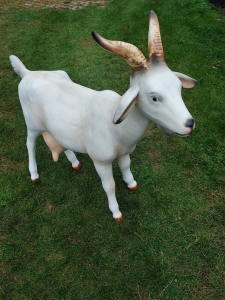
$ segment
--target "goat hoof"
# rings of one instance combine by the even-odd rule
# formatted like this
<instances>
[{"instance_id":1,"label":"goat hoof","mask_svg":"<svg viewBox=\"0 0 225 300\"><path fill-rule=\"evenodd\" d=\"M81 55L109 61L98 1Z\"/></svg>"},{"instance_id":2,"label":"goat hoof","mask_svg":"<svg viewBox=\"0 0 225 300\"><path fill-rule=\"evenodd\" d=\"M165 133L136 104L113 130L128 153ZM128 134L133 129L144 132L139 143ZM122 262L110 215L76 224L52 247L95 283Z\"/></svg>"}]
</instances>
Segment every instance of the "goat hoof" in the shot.
<instances>
[{"instance_id":1,"label":"goat hoof","mask_svg":"<svg viewBox=\"0 0 225 300\"><path fill-rule=\"evenodd\" d=\"M38 181L39 177L31 180L33 181L31 182L36 183L34 182Z\"/></svg>"},{"instance_id":2,"label":"goat hoof","mask_svg":"<svg viewBox=\"0 0 225 300\"><path fill-rule=\"evenodd\" d=\"M136 184L135 186L131 187L128 186L128 189L131 191L136 191L138 189L138 185Z\"/></svg>"},{"instance_id":3,"label":"goat hoof","mask_svg":"<svg viewBox=\"0 0 225 300\"><path fill-rule=\"evenodd\" d=\"M114 219L118 222L121 222L124 218L122 214L120 217Z\"/></svg>"},{"instance_id":4,"label":"goat hoof","mask_svg":"<svg viewBox=\"0 0 225 300\"><path fill-rule=\"evenodd\" d=\"M82 166L80 162L77 166L73 167L74 170L77 171L81 170Z\"/></svg>"}]
</instances>

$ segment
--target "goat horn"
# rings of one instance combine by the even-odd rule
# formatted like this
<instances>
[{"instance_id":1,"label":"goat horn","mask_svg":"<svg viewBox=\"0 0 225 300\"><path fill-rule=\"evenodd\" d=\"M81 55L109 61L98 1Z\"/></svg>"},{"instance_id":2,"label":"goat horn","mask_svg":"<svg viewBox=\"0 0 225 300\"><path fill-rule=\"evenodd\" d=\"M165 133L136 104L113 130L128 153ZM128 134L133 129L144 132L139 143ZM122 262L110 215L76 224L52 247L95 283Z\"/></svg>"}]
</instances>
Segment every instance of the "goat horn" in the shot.
<instances>
[{"instance_id":1,"label":"goat horn","mask_svg":"<svg viewBox=\"0 0 225 300\"><path fill-rule=\"evenodd\" d=\"M135 70L139 70L142 67L148 69L148 64L146 59L141 51L135 46L131 44L119 41L114 41L108 40L100 36L96 31L92 31L92 36L94 39L100 46L109 51L117 54L126 60L129 65Z\"/></svg>"},{"instance_id":2,"label":"goat horn","mask_svg":"<svg viewBox=\"0 0 225 300\"><path fill-rule=\"evenodd\" d=\"M157 16L154 11L152 11L150 12L149 21L149 27L148 40L148 44L149 58L151 59L155 59L162 62L164 61L164 53L161 39L160 30L159 24Z\"/></svg>"}]
</instances>

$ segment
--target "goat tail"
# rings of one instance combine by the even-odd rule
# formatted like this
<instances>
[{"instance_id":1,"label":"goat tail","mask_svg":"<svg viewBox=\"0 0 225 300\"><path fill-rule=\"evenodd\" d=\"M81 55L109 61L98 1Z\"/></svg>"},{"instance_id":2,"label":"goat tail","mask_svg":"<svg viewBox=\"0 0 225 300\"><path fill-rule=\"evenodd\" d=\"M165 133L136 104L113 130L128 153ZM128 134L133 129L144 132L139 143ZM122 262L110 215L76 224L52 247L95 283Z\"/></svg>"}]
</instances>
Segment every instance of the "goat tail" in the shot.
<instances>
[{"instance_id":1,"label":"goat tail","mask_svg":"<svg viewBox=\"0 0 225 300\"><path fill-rule=\"evenodd\" d=\"M18 57L13 55L10 55L9 59L10 59L11 64L15 72L22 78L26 75L29 71L24 65Z\"/></svg>"}]
</instances>

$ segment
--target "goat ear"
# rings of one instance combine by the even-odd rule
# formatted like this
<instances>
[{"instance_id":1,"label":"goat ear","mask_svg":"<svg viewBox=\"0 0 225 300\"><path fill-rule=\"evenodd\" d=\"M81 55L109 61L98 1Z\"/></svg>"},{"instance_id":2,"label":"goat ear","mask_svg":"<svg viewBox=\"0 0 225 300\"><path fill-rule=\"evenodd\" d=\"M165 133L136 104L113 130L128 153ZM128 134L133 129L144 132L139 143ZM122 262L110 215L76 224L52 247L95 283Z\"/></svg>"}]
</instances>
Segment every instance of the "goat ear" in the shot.
<instances>
[{"instance_id":1,"label":"goat ear","mask_svg":"<svg viewBox=\"0 0 225 300\"><path fill-rule=\"evenodd\" d=\"M136 85L134 85L129 88L122 97L122 98L117 108L113 118L113 122L114 124L118 124L122 122L124 120L131 110L136 103L137 102L136 98L139 92L139 87Z\"/></svg>"},{"instance_id":2,"label":"goat ear","mask_svg":"<svg viewBox=\"0 0 225 300\"><path fill-rule=\"evenodd\" d=\"M172 134L173 132L166 128L161 126L162 125L157 124L158 127L160 131L165 137L169 138Z\"/></svg>"},{"instance_id":3,"label":"goat ear","mask_svg":"<svg viewBox=\"0 0 225 300\"><path fill-rule=\"evenodd\" d=\"M183 88L194 88L196 86L197 82L196 80L188 76L178 72L173 72L180 80L182 83Z\"/></svg>"}]
</instances>

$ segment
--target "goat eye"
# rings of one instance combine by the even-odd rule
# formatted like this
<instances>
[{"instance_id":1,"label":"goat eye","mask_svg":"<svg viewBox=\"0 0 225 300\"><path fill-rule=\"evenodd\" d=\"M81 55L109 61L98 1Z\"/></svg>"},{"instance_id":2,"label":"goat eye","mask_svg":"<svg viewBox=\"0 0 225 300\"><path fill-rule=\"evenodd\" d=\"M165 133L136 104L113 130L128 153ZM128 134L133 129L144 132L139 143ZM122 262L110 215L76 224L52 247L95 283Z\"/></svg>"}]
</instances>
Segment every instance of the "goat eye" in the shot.
<instances>
[{"instance_id":1,"label":"goat eye","mask_svg":"<svg viewBox=\"0 0 225 300\"><path fill-rule=\"evenodd\" d=\"M155 103L158 99L156 97L153 97L152 99Z\"/></svg>"}]
</instances>

